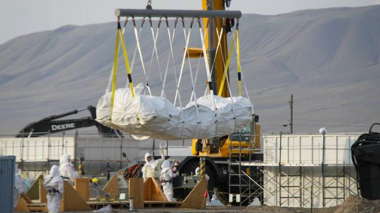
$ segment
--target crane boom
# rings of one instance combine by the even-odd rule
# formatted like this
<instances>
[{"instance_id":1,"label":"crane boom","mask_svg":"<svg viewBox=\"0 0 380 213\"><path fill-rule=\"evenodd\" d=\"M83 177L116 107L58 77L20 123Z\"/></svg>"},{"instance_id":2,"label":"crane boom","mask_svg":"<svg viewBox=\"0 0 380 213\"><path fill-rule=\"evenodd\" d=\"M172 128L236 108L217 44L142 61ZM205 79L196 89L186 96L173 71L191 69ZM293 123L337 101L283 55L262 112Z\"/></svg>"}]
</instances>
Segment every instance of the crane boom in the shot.
<instances>
[{"instance_id":1,"label":"crane boom","mask_svg":"<svg viewBox=\"0 0 380 213\"><path fill-rule=\"evenodd\" d=\"M218 44L218 36L216 30L220 33L223 26L223 18L217 18L212 21L210 20L208 29L206 28L207 26L208 19L204 19L204 22L203 26L205 30L209 30L205 38L206 46L208 50L208 56L210 68L212 72L212 78L214 93L217 94L219 89L219 85L221 85L223 74L225 67L223 61L227 59L228 52L227 47L227 33L226 29L223 29L223 35L222 33L220 48L216 54L216 48ZM220 10L225 11L225 0L202 0L202 10ZM228 87L224 87L221 96L224 97L228 97L230 96L229 92ZM229 73L229 69L227 69L227 76ZM215 65L213 65L215 59ZM224 85L227 85L226 81Z\"/></svg>"}]
</instances>

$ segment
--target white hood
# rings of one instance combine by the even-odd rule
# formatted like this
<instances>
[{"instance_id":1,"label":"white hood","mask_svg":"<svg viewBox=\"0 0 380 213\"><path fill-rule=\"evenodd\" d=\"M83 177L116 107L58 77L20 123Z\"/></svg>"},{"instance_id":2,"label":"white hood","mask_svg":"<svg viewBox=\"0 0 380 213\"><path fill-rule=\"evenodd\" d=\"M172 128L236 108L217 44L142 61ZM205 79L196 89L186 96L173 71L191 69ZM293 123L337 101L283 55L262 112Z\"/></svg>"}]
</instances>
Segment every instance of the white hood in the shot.
<instances>
[{"instance_id":1,"label":"white hood","mask_svg":"<svg viewBox=\"0 0 380 213\"><path fill-rule=\"evenodd\" d=\"M154 168L157 167L157 166L159 162L155 160L154 160L153 156L149 153L146 153L145 156L145 160L146 164L148 164L152 167ZM147 159L149 157L150 157L151 157L151 161L149 163Z\"/></svg>"},{"instance_id":2,"label":"white hood","mask_svg":"<svg viewBox=\"0 0 380 213\"><path fill-rule=\"evenodd\" d=\"M65 154L61 156L60 161L60 165L65 164L69 164L70 162L71 156L69 154Z\"/></svg>"},{"instance_id":3,"label":"white hood","mask_svg":"<svg viewBox=\"0 0 380 213\"><path fill-rule=\"evenodd\" d=\"M161 173L163 173L167 171L168 170L170 170L170 161L166 160L164 161L163 162L163 163L161 167L162 171L161 169Z\"/></svg>"},{"instance_id":4,"label":"white hood","mask_svg":"<svg viewBox=\"0 0 380 213\"><path fill-rule=\"evenodd\" d=\"M59 177L60 173L59 172L59 167L55 165L53 165L49 173L50 176L55 177Z\"/></svg>"},{"instance_id":5,"label":"white hood","mask_svg":"<svg viewBox=\"0 0 380 213\"><path fill-rule=\"evenodd\" d=\"M56 183L61 180L59 169L59 167L55 165L54 164L50 170L49 175L46 176L44 183L44 185L49 186L55 186Z\"/></svg>"}]
</instances>

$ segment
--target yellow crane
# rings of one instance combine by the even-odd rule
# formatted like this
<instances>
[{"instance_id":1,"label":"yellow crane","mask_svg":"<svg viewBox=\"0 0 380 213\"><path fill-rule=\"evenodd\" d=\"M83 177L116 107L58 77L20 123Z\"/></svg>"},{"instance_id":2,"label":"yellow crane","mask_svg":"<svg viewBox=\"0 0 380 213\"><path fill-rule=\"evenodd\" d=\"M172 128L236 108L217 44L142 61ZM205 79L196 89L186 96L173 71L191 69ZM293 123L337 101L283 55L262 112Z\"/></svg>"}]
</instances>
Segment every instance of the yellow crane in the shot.
<instances>
[{"instance_id":1,"label":"yellow crane","mask_svg":"<svg viewBox=\"0 0 380 213\"><path fill-rule=\"evenodd\" d=\"M190 175L199 165L199 157L206 157L206 172L210 178L209 183L209 190L217 189L219 200L226 205L228 204L237 205L247 205L253 199L247 199L241 198L239 202L229 200L229 194L241 191L242 187L231 187L239 182L240 176L231 177L231 173L240 174L241 176L241 171L236 171L243 169L246 174L254 173L247 167L236 168L236 166L228 167L228 161L240 161L244 160L248 161L258 160L262 160L262 154L258 154L254 149L260 146L260 125L256 124L258 121L258 116L255 116L251 124L244 129L231 135L218 138L213 138L201 140L195 139L192 142L192 156L187 157L180 165L178 169L181 174ZM227 34L234 24L234 20L224 20L220 18L213 20L204 19L203 25L204 30L208 30L205 40L208 52L209 64L212 65L215 57L215 65L212 71L212 79L214 91L222 97L230 97L227 83L225 82L227 78L223 78L223 74L226 67L224 62L228 56ZM203 10L224 10L230 5L231 1L225 0L202 0L202 6ZM192 47L188 49L190 58L203 57L202 49ZM218 33L222 32L220 47L217 52L215 51L218 44ZM222 91L216 91L223 82L225 86ZM212 25L206 28L207 22ZM227 67L227 75L229 75L229 68ZM257 179L256 176L251 178ZM243 187L243 190L248 188Z\"/></svg>"}]
</instances>

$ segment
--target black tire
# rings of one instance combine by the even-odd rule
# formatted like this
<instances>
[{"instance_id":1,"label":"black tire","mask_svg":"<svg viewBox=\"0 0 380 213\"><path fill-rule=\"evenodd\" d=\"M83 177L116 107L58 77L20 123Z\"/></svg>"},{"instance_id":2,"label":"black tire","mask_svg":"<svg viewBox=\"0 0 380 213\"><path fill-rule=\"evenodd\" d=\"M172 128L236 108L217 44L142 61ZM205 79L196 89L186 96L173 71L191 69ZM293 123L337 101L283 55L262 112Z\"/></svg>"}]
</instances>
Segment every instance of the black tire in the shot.
<instances>
[{"instance_id":1,"label":"black tire","mask_svg":"<svg viewBox=\"0 0 380 213\"><path fill-rule=\"evenodd\" d=\"M196 168L199 167L199 160L198 158L194 158L185 163L185 164L181 166L181 171L180 169L179 174L184 174L184 173L188 176L190 176L193 172L193 176L194 175ZM212 197L215 186L215 180L214 175L209 167L209 166L206 165L206 173L209 177L208 184L208 189L210 199ZM177 199L178 200L184 200L191 191L193 189L175 189L174 191L174 195Z\"/></svg>"}]
</instances>

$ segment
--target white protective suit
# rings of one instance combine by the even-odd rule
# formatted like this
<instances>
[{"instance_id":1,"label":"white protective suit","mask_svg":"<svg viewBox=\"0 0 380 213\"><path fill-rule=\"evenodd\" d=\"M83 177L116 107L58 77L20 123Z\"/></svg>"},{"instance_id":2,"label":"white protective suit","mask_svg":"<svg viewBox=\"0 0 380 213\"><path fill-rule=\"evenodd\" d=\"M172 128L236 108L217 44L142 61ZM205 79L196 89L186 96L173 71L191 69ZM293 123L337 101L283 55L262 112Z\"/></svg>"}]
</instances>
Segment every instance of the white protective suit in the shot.
<instances>
[{"instance_id":1,"label":"white protective suit","mask_svg":"<svg viewBox=\"0 0 380 213\"><path fill-rule=\"evenodd\" d=\"M16 163L15 165L15 175L14 192L14 209L17 206L20 194L24 192L24 187L22 178L18 173L18 168Z\"/></svg>"},{"instance_id":2,"label":"white protective suit","mask_svg":"<svg viewBox=\"0 0 380 213\"><path fill-rule=\"evenodd\" d=\"M71 156L69 154L65 154L61 156L60 161L60 165L59 169L60 177L61 175L64 179L68 179L72 185L75 181L75 179L79 177L78 172L75 171L74 166L70 161Z\"/></svg>"},{"instance_id":3,"label":"white protective suit","mask_svg":"<svg viewBox=\"0 0 380 213\"><path fill-rule=\"evenodd\" d=\"M162 165L161 167L161 171L160 180L162 187L163 185L163 190L166 197L169 202L175 202L176 200L177 199L173 198L173 189L172 178L176 177L177 175L178 174L173 174L172 170L170 166L170 162L167 160L165 160Z\"/></svg>"},{"instance_id":4,"label":"white protective suit","mask_svg":"<svg viewBox=\"0 0 380 213\"><path fill-rule=\"evenodd\" d=\"M47 193L47 198L48 212L51 213L58 213L59 211L60 205L60 201L63 195L64 191L64 185L63 180L60 176L59 169L59 167L55 165L51 168L49 175L45 177L44 184L45 189L46 187Z\"/></svg>"},{"instance_id":5,"label":"white protective suit","mask_svg":"<svg viewBox=\"0 0 380 213\"><path fill-rule=\"evenodd\" d=\"M206 204L206 206L211 206L210 198L209 193L207 193ZM197 167L195 171L195 176L199 176L200 174L200 167ZM205 175L205 178L208 182L209 178L209 177L206 173Z\"/></svg>"},{"instance_id":6,"label":"white protective suit","mask_svg":"<svg viewBox=\"0 0 380 213\"><path fill-rule=\"evenodd\" d=\"M156 175L157 169L158 164L165 160L164 152L161 148L160 151L161 159L157 160L154 160L152 155L150 153L146 153L145 156L145 162L146 162L143 168L142 167L143 177L144 181L151 177L154 178L158 177L157 173ZM151 159L152 160L148 161L147 157L148 159L149 156Z\"/></svg>"}]
</instances>

